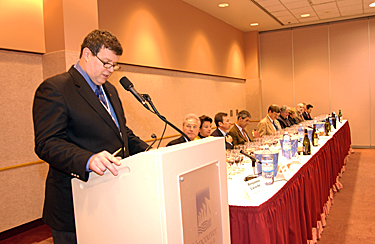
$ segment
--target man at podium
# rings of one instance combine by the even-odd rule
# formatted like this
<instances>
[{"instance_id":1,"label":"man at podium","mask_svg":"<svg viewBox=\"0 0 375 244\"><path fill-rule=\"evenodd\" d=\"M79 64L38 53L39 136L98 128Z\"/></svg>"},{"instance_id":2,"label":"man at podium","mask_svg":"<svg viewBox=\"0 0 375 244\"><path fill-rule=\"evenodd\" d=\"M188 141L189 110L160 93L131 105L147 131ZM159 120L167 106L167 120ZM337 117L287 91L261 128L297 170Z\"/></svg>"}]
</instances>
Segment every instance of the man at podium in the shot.
<instances>
[{"instance_id":1,"label":"man at podium","mask_svg":"<svg viewBox=\"0 0 375 244\"><path fill-rule=\"evenodd\" d=\"M86 36L82 44L79 61L66 72L45 80L38 88L35 94L33 108L33 116L35 139L35 151L38 156L49 164L49 170L46 181L45 198L43 213L43 221L51 227L54 244L65 243L63 244L76 243L76 235L71 184L71 179L75 177L87 182L91 171L102 176L107 169L117 176L117 172L112 163L119 165L121 161L115 155L124 157L144 151L148 146L127 127L124 112L117 91L114 86L107 81L113 72L119 69L118 61L123 50L117 38L109 32L104 30L94 30Z\"/></svg>"}]
</instances>

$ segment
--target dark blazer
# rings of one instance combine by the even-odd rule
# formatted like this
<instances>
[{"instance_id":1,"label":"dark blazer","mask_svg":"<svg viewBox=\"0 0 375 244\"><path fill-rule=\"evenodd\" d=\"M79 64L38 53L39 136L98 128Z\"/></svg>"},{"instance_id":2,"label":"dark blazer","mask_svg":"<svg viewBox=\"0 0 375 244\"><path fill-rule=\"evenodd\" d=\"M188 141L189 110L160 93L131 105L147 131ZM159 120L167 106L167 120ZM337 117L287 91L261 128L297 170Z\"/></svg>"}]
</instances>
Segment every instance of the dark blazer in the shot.
<instances>
[{"instance_id":1,"label":"dark blazer","mask_svg":"<svg viewBox=\"0 0 375 244\"><path fill-rule=\"evenodd\" d=\"M210 134L212 135L210 136L219 137L224 137L224 136L218 128ZM225 141L226 147L226 149L233 149L233 144L229 143L230 142Z\"/></svg>"},{"instance_id":2,"label":"dark blazer","mask_svg":"<svg viewBox=\"0 0 375 244\"><path fill-rule=\"evenodd\" d=\"M312 120L312 119L310 115L307 111L304 111L302 114L303 118L306 120Z\"/></svg>"},{"instance_id":3,"label":"dark blazer","mask_svg":"<svg viewBox=\"0 0 375 244\"><path fill-rule=\"evenodd\" d=\"M235 124L230 130L228 134L233 138L233 143L234 147L236 145L244 144L248 141L242 133ZM249 139L250 139L249 135L247 133L245 129L244 131L245 133Z\"/></svg>"},{"instance_id":4,"label":"dark blazer","mask_svg":"<svg viewBox=\"0 0 375 244\"><path fill-rule=\"evenodd\" d=\"M183 137L185 136L182 136L178 138L171 141L166 145L167 147L170 146L186 142L185 138Z\"/></svg>"},{"instance_id":5,"label":"dark blazer","mask_svg":"<svg viewBox=\"0 0 375 244\"><path fill-rule=\"evenodd\" d=\"M282 116L278 116L277 120L278 120L282 129L284 129L287 127L293 126L292 125L289 119L288 118L284 119Z\"/></svg>"},{"instance_id":6,"label":"dark blazer","mask_svg":"<svg viewBox=\"0 0 375 244\"><path fill-rule=\"evenodd\" d=\"M87 182L89 174L86 170L87 161L94 154L106 150L111 153L120 148L126 148L117 155L125 157L145 150L149 146L136 136L126 125L126 120L120 99L114 86L107 81L103 86L108 98L112 105L119 123L121 133L112 119L84 78L75 68L71 67L69 71L45 80L38 88L35 94L33 108L33 115L35 139L35 151L38 156L49 164L49 170L46 181L45 198L43 214L43 221L52 228L61 231L75 231L71 179L75 177Z\"/></svg>"}]
</instances>

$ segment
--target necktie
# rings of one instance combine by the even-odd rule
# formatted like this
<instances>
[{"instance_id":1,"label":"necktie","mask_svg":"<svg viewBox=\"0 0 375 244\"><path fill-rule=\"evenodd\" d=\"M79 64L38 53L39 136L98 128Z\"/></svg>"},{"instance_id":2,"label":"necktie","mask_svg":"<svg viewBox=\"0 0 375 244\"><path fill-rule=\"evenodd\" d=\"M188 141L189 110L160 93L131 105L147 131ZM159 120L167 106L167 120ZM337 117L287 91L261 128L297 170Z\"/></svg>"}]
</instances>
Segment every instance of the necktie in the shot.
<instances>
[{"instance_id":1,"label":"necktie","mask_svg":"<svg viewBox=\"0 0 375 244\"><path fill-rule=\"evenodd\" d=\"M108 109L108 106L106 101L104 97L104 95L101 89L100 90L100 86L97 85L95 92L95 93L104 106Z\"/></svg>"},{"instance_id":2,"label":"necktie","mask_svg":"<svg viewBox=\"0 0 375 244\"><path fill-rule=\"evenodd\" d=\"M244 130L242 130L242 133L245 139L245 141L248 141L247 137Z\"/></svg>"},{"instance_id":3,"label":"necktie","mask_svg":"<svg viewBox=\"0 0 375 244\"><path fill-rule=\"evenodd\" d=\"M273 124L277 132L279 129L276 125L275 121L273 121Z\"/></svg>"}]
</instances>

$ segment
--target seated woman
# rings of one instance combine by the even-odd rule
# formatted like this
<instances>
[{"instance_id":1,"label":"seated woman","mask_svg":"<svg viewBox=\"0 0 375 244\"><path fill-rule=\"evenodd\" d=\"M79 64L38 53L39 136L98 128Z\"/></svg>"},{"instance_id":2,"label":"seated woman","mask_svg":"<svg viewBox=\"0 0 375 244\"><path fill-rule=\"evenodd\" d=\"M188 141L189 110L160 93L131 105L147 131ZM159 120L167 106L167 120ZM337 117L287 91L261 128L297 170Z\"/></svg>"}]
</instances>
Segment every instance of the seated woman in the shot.
<instances>
[{"instance_id":1,"label":"seated woman","mask_svg":"<svg viewBox=\"0 0 375 244\"><path fill-rule=\"evenodd\" d=\"M213 120L209 117L205 115L203 115L199 117L200 121L200 126L198 136L197 135L196 139L202 139L207 137L210 136L211 132L211 125Z\"/></svg>"},{"instance_id":2,"label":"seated woman","mask_svg":"<svg viewBox=\"0 0 375 244\"><path fill-rule=\"evenodd\" d=\"M294 108L290 108L289 111L289 116L288 118L291 123L291 125L299 124L298 123L298 121L296 119L296 110Z\"/></svg>"}]
</instances>

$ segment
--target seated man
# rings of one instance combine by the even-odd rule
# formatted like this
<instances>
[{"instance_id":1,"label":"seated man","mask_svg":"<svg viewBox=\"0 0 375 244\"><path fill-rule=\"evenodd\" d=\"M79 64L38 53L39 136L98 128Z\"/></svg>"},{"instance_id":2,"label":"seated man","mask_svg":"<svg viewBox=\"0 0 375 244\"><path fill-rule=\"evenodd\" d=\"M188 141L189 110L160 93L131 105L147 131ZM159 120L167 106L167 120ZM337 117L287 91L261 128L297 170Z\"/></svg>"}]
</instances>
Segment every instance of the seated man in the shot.
<instances>
[{"instance_id":1,"label":"seated man","mask_svg":"<svg viewBox=\"0 0 375 244\"><path fill-rule=\"evenodd\" d=\"M250 120L251 116L249 112L245 110L241 110L243 111L240 111L237 117L237 121L234 125L230 130L228 134L233 138L233 144L234 146L242 144L244 144L251 141L245 129L250 123Z\"/></svg>"},{"instance_id":2,"label":"seated man","mask_svg":"<svg viewBox=\"0 0 375 244\"><path fill-rule=\"evenodd\" d=\"M296 113L295 120L296 120L298 124L306 120L303 117L304 108L304 104L303 103L299 103L296 108Z\"/></svg>"},{"instance_id":3,"label":"seated man","mask_svg":"<svg viewBox=\"0 0 375 244\"><path fill-rule=\"evenodd\" d=\"M189 138L192 141L197 137L200 125L200 121L197 115L195 114L188 114L185 118L183 122L183 126L182 130ZM169 142L166 146L170 146L182 143L187 142L187 140L182 134L182 136L176 139Z\"/></svg>"},{"instance_id":4,"label":"seated man","mask_svg":"<svg viewBox=\"0 0 375 244\"><path fill-rule=\"evenodd\" d=\"M216 114L214 120L217 127L217 128L213 133L212 131L211 136L218 137L225 137L226 150L227 149L233 149L233 145L232 143L233 139L232 138L227 132L230 128L231 127L231 123L229 118L227 115L227 113L219 112L220 113Z\"/></svg>"},{"instance_id":5,"label":"seated man","mask_svg":"<svg viewBox=\"0 0 375 244\"><path fill-rule=\"evenodd\" d=\"M257 131L259 132L260 136L267 135L271 135L275 134L276 131L280 131L281 129L281 127L277 119L278 115L279 116L280 109L276 104L275 106L274 104L269 106L267 116L260 121L257 126Z\"/></svg>"},{"instance_id":6,"label":"seated man","mask_svg":"<svg viewBox=\"0 0 375 244\"><path fill-rule=\"evenodd\" d=\"M303 116L305 120L312 120L311 114L313 106L314 105L309 104L307 105L306 106L306 111L303 112Z\"/></svg>"},{"instance_id":7,"label":"seated man","mask_svg":"<svg viewBox=\"0 0 375 244\"><path fill-rule=\"evenodd\" d=\"M283 105L280 109L280 114L277 119L279 122L282 129L285 129L287 127L293 126L292 125L288 117L289 117L289 108L285 105Z\"/></svg>"},{"instance_id":8,"label":"seated man","mask_svg":"<svg viewBox=\"0 0 375 244\"><path fill-rule=\"evenodd\" d=\"M297 122L296 117L296 110L294 108L290 108L289 110L289 114L288 119L290 121L291 125L295 125L299 123Z\"/></svg>"}]
</instances>

